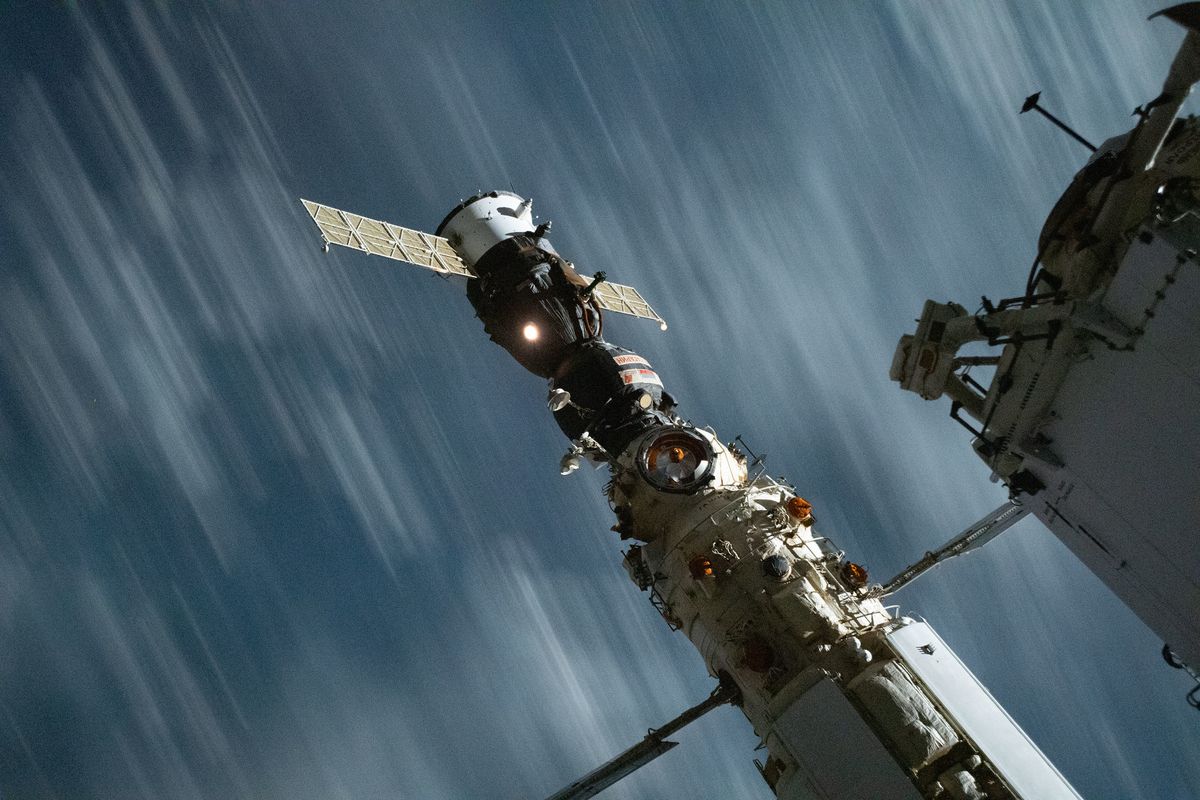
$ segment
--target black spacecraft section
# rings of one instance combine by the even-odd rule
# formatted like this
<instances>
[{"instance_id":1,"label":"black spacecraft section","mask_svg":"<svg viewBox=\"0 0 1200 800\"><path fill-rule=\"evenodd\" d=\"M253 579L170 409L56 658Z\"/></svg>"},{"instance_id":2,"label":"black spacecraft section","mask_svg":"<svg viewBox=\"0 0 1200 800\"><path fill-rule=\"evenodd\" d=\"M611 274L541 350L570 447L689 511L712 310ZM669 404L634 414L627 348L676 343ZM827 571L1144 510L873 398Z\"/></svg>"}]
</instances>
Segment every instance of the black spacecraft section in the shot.
<instances>
[{"instance_id":1,"label":"black spacecraft section","mask_svg":"<svg viewBox=\"0 0 1200 800\"><path fill-rule=\"evenodd\" d=\"M588 434L610 453L620 453L640 432L672 422L673 399L663 389L661 380L642 356L602 340L602 311L588 293L593 284L559 256L540 229L526 234L515 234L493 246L471 266L478 277L467 282L467 297L484 326L485 332L529 371L551 381L551 388L570 392L570 402L553 414L560 428L572 441Z\"/></svg>"},{"instance_id":2,"label":"black spacecraft section","mask_svg":"<svg viewBox=\"0 0 1200 800\"><path fill-rule=\"evenodd\" d=\"M550 378L561 364L583 343L595 339L600 333L600 311L582 294L589 284L555 253L546 240L528 235L515 235L493 247L472 266L479 278L467 282L467 296L490 338L509 352L522 366L543 378ZM527 326L533 326L537 338L526 336Z\"/></svg>"},{"instance_id":3,"label":"black spacecraft section","mask_svg":"<svg viewBox=\"0 0 1200 800\"><path fill-rule=\"evenodd\" d=\"M619 454L638 435L649 428L671 424L670 410L674 405L673 399L664 391L659 377L641 355L599 339L594 339L580 346L575 354L565 362L551 384L553 389L563 389L570 393L572 403L553 413L556 422L567 437L576 441L586 432L610 453Z\"/></svg>"}]
</instances>

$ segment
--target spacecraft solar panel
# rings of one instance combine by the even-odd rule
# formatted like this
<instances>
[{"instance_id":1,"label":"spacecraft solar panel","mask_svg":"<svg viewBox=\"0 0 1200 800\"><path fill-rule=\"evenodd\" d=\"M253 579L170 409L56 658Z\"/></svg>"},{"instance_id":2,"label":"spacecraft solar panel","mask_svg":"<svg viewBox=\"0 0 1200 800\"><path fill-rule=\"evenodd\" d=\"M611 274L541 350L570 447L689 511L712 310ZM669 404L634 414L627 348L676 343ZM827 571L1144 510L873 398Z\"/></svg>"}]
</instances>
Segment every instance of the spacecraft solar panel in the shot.
<instances>
[{"instance_id":1,"label":"spacecraft solar panel","mask_svg":"<svg viewBox=\"0 0 1200 800\"><path fill-rule=\"evenodd\" d=\"M439 273L473 278L477 277L445 238L366 217L301 198L304 208L317 225L326 242L426 268ZM593 295L602 309L656 321L665 330L666 324L634 287L604 281L593 288Z\"/></svg>"},{"instance_id":2,"label":"spacecraft solar panel","mask_svg":"<svg viewBox=\"0 0 1200 800\"><path fill-rule=\"evenodd\" d=\"M654 310L634 287L604 281L593 288L593 295L602 309L625 314L658 322L662 329L666 330L666 322Z\"/></svg>"},{"instance_id":3,"label":"spacecraft solar panel","mask_svg":"<svg viewBox=\"0 0 1200 800\"><path fill-rule=\"evenodd\" d=\"M470 278L475 276L454 250L446 239L427 233L394 225L302 199L304 207L317 225L327 242L423 267L440 273L464 276Z\"/></svg>"}]
</instances>

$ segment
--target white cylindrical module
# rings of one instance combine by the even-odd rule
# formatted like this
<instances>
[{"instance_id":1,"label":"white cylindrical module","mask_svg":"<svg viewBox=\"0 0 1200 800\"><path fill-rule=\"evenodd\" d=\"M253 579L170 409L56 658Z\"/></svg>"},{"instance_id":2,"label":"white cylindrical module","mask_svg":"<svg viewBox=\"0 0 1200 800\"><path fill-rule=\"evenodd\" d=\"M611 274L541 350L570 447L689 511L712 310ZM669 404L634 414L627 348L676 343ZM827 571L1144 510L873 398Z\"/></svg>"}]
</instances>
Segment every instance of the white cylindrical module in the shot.
<instances>
[{"instance_id":1,"label":"white cylindrical module","mask_svg":"<svg viewBox=\"0 0 1200 800\"><path fill-rule=\"evenodd\" d=\"M532 217L532 200L522 198L512 192L494 191L471 197L452 210L437 228L436 234L445 237L468 266L472 266L495 245L516 234L533 232L535 228Z\"/></svg>"},{"instance_id":2,"label":"white cylindrical module","mask_svg":"<svg viewBox=\"0 0 1200 800\"><path fill-rule=\"evenodd\" d=\"M742 690L742 709L771 754L760 770L778 797L799 800L872 797L909 798L1079 800L1073 789L925 623L895 618L868 592L866 572L813 531L811 507L790 488L767 478L750 479L745 458L710 432L683 425L649 430L614 460L610 496L623 537L641 540L625 554L628 571L673 628L681 630L701 652L712 675L728 673Z\"/></svg>"}]
</instances>

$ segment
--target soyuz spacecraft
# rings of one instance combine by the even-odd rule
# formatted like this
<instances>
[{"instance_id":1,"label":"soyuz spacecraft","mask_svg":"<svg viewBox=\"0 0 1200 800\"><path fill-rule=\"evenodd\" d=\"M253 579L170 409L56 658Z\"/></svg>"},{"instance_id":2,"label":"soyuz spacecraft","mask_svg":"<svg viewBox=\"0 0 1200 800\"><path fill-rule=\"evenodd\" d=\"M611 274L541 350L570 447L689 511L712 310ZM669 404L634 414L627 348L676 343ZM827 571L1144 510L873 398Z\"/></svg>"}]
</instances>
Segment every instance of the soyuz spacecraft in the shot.
<instances>
[{"instance_id":1,"label":"soyuz spacecraft","mask_svg":"<svg viewBox=\"0 0 1200 800\"><path fill-rule=\"evenodd\" d=\"M454 208L432 235L303 200L325 241L464 279L467 297L491 339L548 384L547 405L571 444L560 464L564 475L588 461L609 468L608 495L629 576L671 628L689 637L718 683L711 696L597 769L550 796L550 800L589 798L673 747L669 734L724 702L740 706L768 753L758 770L776 796L790 800L865 798L968 800L1061 800L1079 795L926 622L892 612L880 599L940 561L979 546L1032 510L1149 622L1171 635L1178 661L1196 664L1199 566L1195 549L1167 537L1164 526L1184 512L1155 507L1153 489L1116 491L1111 450L1141 446L1096 436L1096 415L1118 420L1129 431L1127 414L1147 412L1135 429L1160 432L1181 464L1193 464L1200 442L1196 330L1200 219L1193 187L1200 170L1200 122L1172 121L1200 71L1200 38L1189 32L1160 97L1141 109L1135 130L1099 147L1049 217L1026 294L971 315L956 304L927 303L916 334L901 340L891 376L928 399L950 395L955 418L973 417L976 450L1011 490L1014 500L882 586L817 530L811 505L793 487L766 476L746 451L684 418L648 359L603 339L605 311L666 323L634 288L578 272L547 240L551 225L534 221L530 200L500 190L473 196ZM980 339L1004 348L996 358L958 356L961 346ZM1187 27L1200 20L1197 3L1163 12ZM1191 362L1171 360L1174 340L1190 334ZM995 367L990 391L967 374L971 367ZM1158 352L1153 364L1123 372L1122 360ZM1159 395L1182 378L1190 380L1174 404ZM1091 370L1114 371L1110 388L1100 389ZM1180 283L1192 284L1186 308L1175 305ZM1143 388L1160 402L1150 410L1138 408ZM1199 489L1194 467L1180 481Z\"/></svg>"}]
</instances>

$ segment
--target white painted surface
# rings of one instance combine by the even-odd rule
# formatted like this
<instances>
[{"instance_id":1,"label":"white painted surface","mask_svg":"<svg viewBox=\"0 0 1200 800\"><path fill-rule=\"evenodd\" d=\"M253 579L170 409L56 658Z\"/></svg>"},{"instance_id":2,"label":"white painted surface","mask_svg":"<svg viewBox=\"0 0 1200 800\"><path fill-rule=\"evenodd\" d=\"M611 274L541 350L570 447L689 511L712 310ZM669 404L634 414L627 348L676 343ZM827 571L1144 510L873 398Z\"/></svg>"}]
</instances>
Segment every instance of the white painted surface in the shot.
<instances>
[{"instance_id":1,"label":"white painted surface","mask_svg":"<svg viewBox=\"0 0 1200 800\"><path fill-rule=\"evenodd\" d=\"M834 682L826 677L797 699L775 722L772 733L796 761L800 771L776 787L780 800L843 800L847 798L877 798L881 800L921 800L915 787Z\"/></svg>"},{"instance_id":2,"label":"white painted surface","mask_svg":"<svg viewBox=\"0 0 1200 800\"><path fill-rule=\"evenodd\" d=\"M887 633L886 638L901 660L917 677L957 726L973 740L979 752L986 753L996 769L1020 797L1032 800L1079 800L1079 795L930 626L923 622L915 621Z\"/></svg>"},{"instance_id":3,"label":"white painted surface","mask_svg":"<svg viewBox=\"0 0 1200 800\"><path fill-rule=\"evenodd\" d=\"M469 265L474 265L491 247L515 234L530 232L535 229L532 220L532 202L512 193L496 191L497 197L484 196L466 206L455 214L439 233L450 242L462 259Z\"/></svg>"},{"instance_id":4,"label":"white painted surface","mask_svg":"<svg viewBox=\"0 0 1200 800\"><path fill-rule=\"evenodd\" d=\"M1033 512L1189 664L1200 664L1200 548L1196 547L1196 525L1200 517L1200 309L1200 264L1190 260L1176 270L1176 248L1160 234L1150 243L1135 241L1103 298L1104 305L1131 328L1145 328L1132 351L1113 351L1097 344L1071 368L1052 404L1052 415L1041 429L1052 442L1050 447L1063 466L1033 462L1029 465L1048 487L1038 498ZM1200 241L1194 230L1180 231L1182 243ZM1173 284L1164 278L1173 273Z\"/></svg>"}]
</instances>

